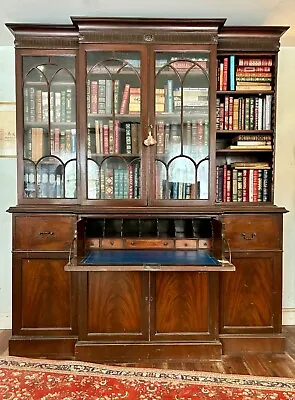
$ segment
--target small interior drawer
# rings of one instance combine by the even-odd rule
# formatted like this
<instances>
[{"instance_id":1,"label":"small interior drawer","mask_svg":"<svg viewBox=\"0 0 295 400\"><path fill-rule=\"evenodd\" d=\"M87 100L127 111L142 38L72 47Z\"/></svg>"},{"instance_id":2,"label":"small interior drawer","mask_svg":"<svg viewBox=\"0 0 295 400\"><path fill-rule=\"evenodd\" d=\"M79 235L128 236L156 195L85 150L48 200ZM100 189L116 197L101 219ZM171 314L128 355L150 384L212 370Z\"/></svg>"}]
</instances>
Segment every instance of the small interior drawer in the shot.
<instances>
[{"instance_id":1,"label":"small interior drawer","mask_svg":"<svg viewBox=\"0 0 295 400\"><path fill-rule=\"evenodd\" d=\"M103 238L101 243L101 247L105 249L110 249L112 248L117 249L121 249L124 247L123 240L124 239L118 239L110 238L112 239L107 238Z\"/></svg>"},{"instance_id":2,"label":"small interior drawer","mask_svg":"<svg viewBox=\"0 0 295 400\"><path fill-rule=\"evenodd\" d=\"M15 233L14 250L32 250L36 251L40 250L61 251L69 251L74 235L76 218L71 216L57 215L39 215L37 216L32 215L28 216L15 216L14 229Z\"/></svg>"},{"instance_id":3,"label":"small interior drawer","mask_svg":"<svg viewBox=\"0 0 295 400\"><path fill-rule=\"evenodd\" d=\"M164 248L162 249L169 248L173 248L174 246L174 241L169 239L165 240L153 239L126 239L125 244L126 249L131 248L139 248L137 249L144 248Z\"/></svg>"}]
</instances>

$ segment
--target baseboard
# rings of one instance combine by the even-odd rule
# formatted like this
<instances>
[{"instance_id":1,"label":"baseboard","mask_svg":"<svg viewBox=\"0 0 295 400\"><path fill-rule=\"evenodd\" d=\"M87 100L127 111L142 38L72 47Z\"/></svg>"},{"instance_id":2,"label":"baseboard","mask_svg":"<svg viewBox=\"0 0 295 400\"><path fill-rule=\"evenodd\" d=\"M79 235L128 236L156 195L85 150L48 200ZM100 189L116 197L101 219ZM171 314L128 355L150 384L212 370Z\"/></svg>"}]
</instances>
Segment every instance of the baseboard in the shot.
<instances>
[{"instance_id":1,"label":"baseboard","mask_svg":"<svg viewBox=\"0 0 295 400\"><path fill-rule=\"evenodd\" d=\"M282 324L285 325L295 325L295 308L284 308L282 314ZM3 329L11 329L12 327L12 314L8 313L0 313L0 330Z\"/></svg>"},{"instance_id":2,"label":"baseboard","mask_svg":"<svg viewBox=\"0 0 295 400\"><path fill-rule=\"evenodd\" d=\"M284 310L283 308L282 319L282 324L285 325L295 325L295 308L285 308Z\"/></svg>"},{"instance_id":3,"label":"baseboard","mask_svg":"<svg viewBox=\"0 0 295 400\"><path fill-rule=\"evenodd\" d=\"M12 327L12 314L10 313L0 313L0 330L5 329L11 329Z\"/></svg>"}]
</instances>

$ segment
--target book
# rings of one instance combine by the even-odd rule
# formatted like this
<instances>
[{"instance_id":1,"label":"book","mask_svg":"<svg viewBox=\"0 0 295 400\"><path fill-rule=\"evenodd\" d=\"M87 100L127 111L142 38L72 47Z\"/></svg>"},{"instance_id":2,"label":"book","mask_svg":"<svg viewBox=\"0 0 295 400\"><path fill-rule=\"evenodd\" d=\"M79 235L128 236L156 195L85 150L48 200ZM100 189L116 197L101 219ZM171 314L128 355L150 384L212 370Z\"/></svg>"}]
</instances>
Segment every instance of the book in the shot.
<instances>
[{"instance_id":1,"label":"book","mask_svg":"<svg viewBox=\"0 0 295 400\"><path fill-rule=\"evenodd\" d=\"M268 146L272 144L271 141L267 141L251 140L243 140L239 141L240 140L233 142L237 146L242 146L240 147L247 146L263 146L268 145Z\"/></svg>"},{"instance_id":2,"label":"book","mask_svg":"<svg viewBox=\"0 0 295 400\"><path fill-rule=\"evenodd\" d=\"M271 168L269 164L270 163L262 162L233 162L232 164L231 162L231 167L237 169L269 169Z\"/></svg>"},{"instance_id":3,"label":"book","mask_svg":"<svg viewBox=\"0 0 295 400\"><path fill-rule=\"evenodd\" d=\"M120 114L125 114L127 113L129 94L130 88L130 84L126 83L124 89L121 102L120 109Z\"/></svg>"},{"instance_id":4,"label":"book","mask_svg":"<svg viewBox=\"0 0 295 400\"><path fill-rule=\"evenodd\" d=\"M272 145L266 145L267 144L263 145L231 145L227 148L229 149L234 150L272 150Z\"/></svg>"},{"instance_id":5,"label":"book","mask_svg":"<svg viewBox=\"0 0 295 400\"><path fill-rule=\"evenodd\" d=\"M271 136L273 135L265 134L242 134L235 136L232 140L233 144L234 143L238 141L271 141L273 137Z\"/></svg>"}]
</instances>

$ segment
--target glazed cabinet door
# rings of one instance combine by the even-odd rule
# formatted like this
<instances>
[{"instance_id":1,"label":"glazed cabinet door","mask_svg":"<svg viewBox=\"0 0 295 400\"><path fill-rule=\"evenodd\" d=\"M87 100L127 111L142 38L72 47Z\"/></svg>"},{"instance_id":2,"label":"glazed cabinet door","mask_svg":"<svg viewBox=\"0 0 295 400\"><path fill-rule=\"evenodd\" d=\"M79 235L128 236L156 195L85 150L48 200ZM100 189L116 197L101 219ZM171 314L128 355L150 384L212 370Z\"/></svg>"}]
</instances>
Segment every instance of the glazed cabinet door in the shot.
<instances>
[{"instance_id":1,"label":"glazed cabinet door","mask_svg":"<svg viewBox=\"0 0 295 400\"><path fill-rule=\"evenodd\" d=\"M80 272L80 279L79 304L80 315L79 322L79 340L95 340L100 342L120 341L135 341L146 340L148 336L148 274L136 271L130 271L114 272L109 271L105 272Z\"/></svg>"},{"instance_id":2,"label":"glazed cabinet door","mask_svg":"<svg viewBox=\"0 0 295 400\"><path fill-rule=\"evenodd\" d=\"M18 54L22 68L21 73L21 82L17 85L19 93L18 99L22 99L18 114L18 132L20 136L18 152L21 156L19 174L20 189L19 194L19 202L30 203L38 203L42 202L59 203L65 202L72 203L77 201L77 136L76 113L76 58L74 53L70 51L64 51L59 54L57 50L54 54L39 53L34 55Z\"/></svg>"},{"instance_id":3,"label":"glazed cabinet door","mask_svg":"<svg viewBox=\"0 0 295 400\"><path fill-rule=\"evenodd\" d=\"M193 49L183 46L173 49L162 46L154 50L154 75L151 79L153 90L153 103L150 107L150 115L154 117L149 130L153 135L147 138L151 141L151 137L155 140L157 144L151 143L151 169L153 173L153 178L150 185L152 202L157 204L178 205L183 206L210 202L212 197L212 192L210 176L213 162L211 131L214 126L215 116L211 109L214 102L215 79L214 70L214 47L206 46L197 46Z\"/></svg>"},{"instance_id":4,"label":"glazed cabinet door","mask_svg":"<svg viewBox=\"0 0 295 400\"><path fill-rule=\"evenodd\" d=\"M232 262L236 266L236 270L233 274L227 272L220 274L221 290L220 289L221 301L221 333L271 333L280 332L281 328L281 287L282 283L281 279L282 267L281 252L251 251L253 252L240 252L233 253Z\"/></svg>"},{"instance_id":5,"label":"glazed cabinet door","mask_svg":"<svg viewBox=\"0 0 295 400\"><path fill-rule=\"evenodd\" d=\"M86 120L81 121L86 134L84 142L86 158L85 162L86 166L85 197L88 203L95 203L99 200L101 204L113 202L124 205L127 201L133 204L141 204L146 203L146 162L142 146L143 131L146 124L147 109L146 104L146 49L138 45L123 46L116 45L99 47L90 45L85 48L81 61L85 72L86 102Z\"/></svg>"}]
</instances>

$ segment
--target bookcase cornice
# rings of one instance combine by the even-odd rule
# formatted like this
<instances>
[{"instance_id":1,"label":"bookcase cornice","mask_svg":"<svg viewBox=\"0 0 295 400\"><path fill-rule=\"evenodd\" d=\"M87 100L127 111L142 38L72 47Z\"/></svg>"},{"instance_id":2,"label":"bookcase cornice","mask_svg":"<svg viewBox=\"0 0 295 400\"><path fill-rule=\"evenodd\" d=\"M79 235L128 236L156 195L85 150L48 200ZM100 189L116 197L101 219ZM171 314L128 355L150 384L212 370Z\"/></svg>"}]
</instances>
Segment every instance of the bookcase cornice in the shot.
<instances>
[{"instance_id":1,"label":"bookcase cornice","mask_svg":"<svg viewBox=\"0 0 295 400\"><path fill-rule=\"evenodd\" d=\"M185 19L164 19L132 18L94 18L72 17L73 24L78 28L80 36L78 40L82 43L107 43L111 42L124 43L146 43L150 42L155 43L196 43L211 44L217 42L217 33L221 26L225 23L225 19L195 19L191 20Z\"/></svg>"},{"instance_id":2,"label":"bookcase cornice","mask_svg":"<svg viewBox=\"0 0 295 400\"><path fill-rule=\"evenodd\" d=\"M221 27L221 28L218 34L218 50L225 51L270 51L277 52L280 47L280 37L290 28L287 26L230 26L226 27Z\"/></svg>"},{"instance_id":3,"label":"bookcase cornice","mask_svg":"<svg viewBox=\"0 0 295 400\"><path fill-rule=\"evenodd\" d=\"M42 49L51 48L62 49L77 48L79 43L78 38L78 31L73 25L56 25L50 24L46 25L38 24L19 24L9 23L5 25L11 31L15 38L15 43L14 41L15 48L38 48Z\"/></svg>"},{"instance_id":4,"label":"bookcase cornice","mask_svg":"<svg viewBox=\"0 0 295 400\"><path fill-rule=\"evenodd\" d=\"M224 25L226 19L185 19L177 18L179 19L163 18L107 18L85 17L71 17L73 24L78 28L80 32L83 31L106 29L115 30L113 29L126 30L134 29L139 30L155 29L177 31L200 31L217 30Z\"/></svg>"}]
</instances>

